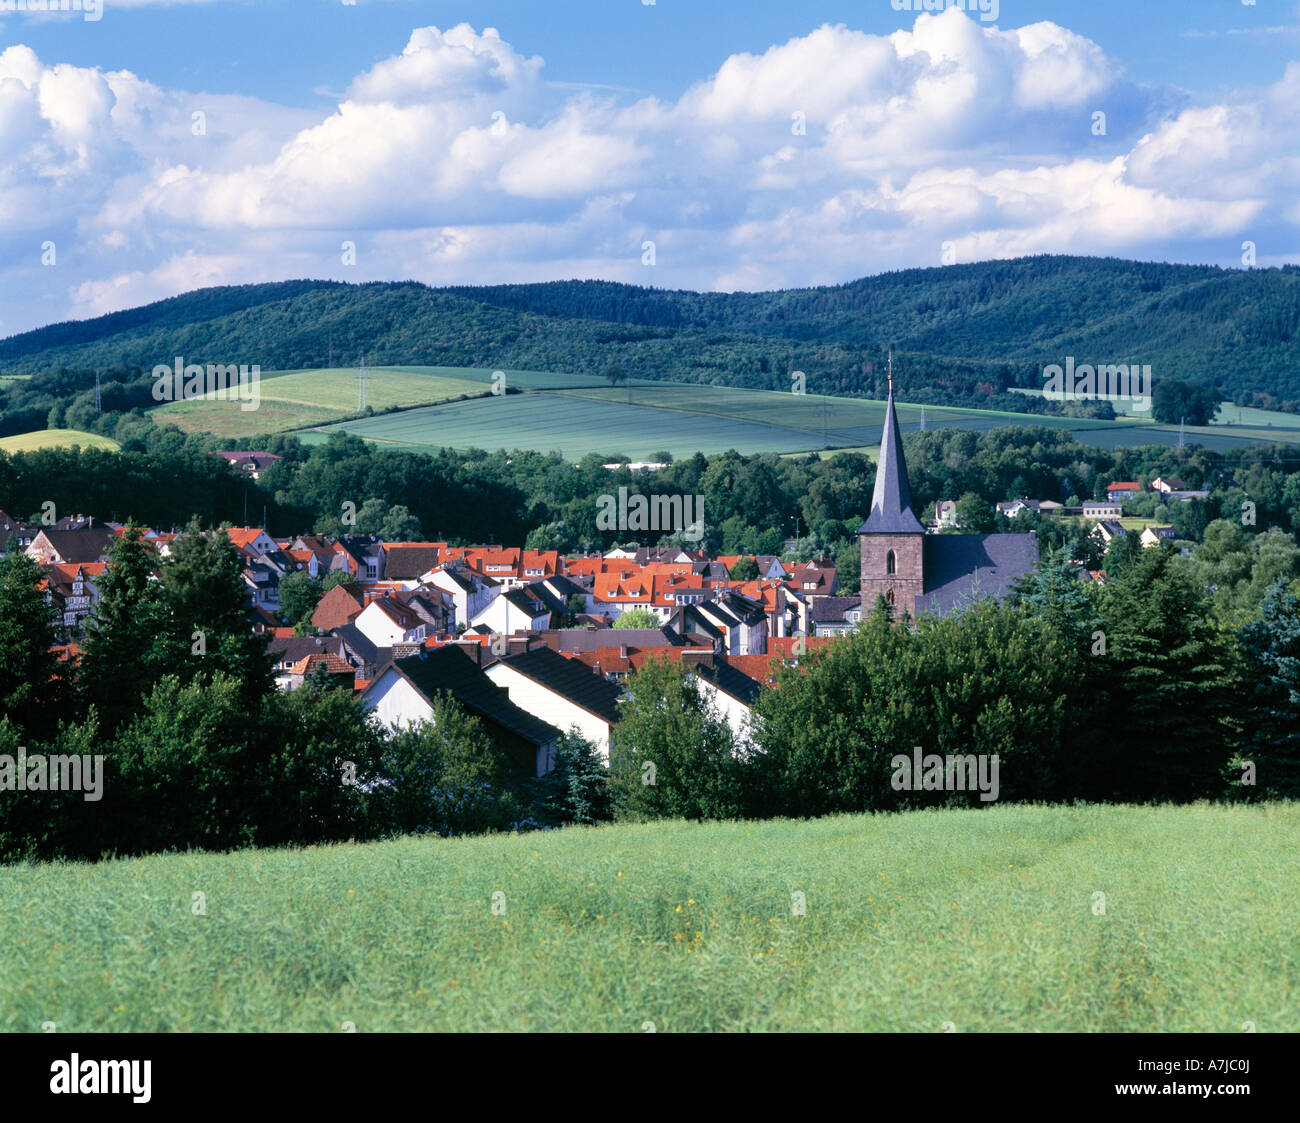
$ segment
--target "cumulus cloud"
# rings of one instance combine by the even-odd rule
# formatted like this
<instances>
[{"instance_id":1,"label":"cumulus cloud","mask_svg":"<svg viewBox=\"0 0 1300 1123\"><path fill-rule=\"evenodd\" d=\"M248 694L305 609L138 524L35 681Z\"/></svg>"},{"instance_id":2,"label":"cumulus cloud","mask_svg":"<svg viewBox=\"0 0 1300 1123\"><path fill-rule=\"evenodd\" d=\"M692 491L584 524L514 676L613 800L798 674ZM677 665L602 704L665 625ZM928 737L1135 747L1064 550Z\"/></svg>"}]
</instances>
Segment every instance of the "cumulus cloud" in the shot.
<instances>
[{"instance_id":1,"label":"cumulus cloud","mask_svg":"<svg viewBox=\"0 0 1300 1123\"><path fill-rule=\"evenodd\" d=\"M416 28L400 52L336 81L345 94L324 112L162 88L144 76L44 60L22 45L0 52L0 259L17 262L1 275L33 292L28 326L49 320L49 297L58 292L76 315L90 315L206 284L312 276L359 280L414 277L434 284L594 276L662 285L731 289L833 282L889 268L938 262L947 242L962 260L1047 251L1207 258L1244 238L1295 233L1300 151L1292 107L1300 93L1300 63L1274 85L1197 103L1187 93L1141 84L1099 44L1051 21L1000 30L951 8L886 36L829 24L761 52L733 54L673 100L546 82L545 61L488 27ZM46 235L61 243L58 270L31 269L35 248ZM656 243L655 268L641 266L642 242ZM340 245L356 245L356 265L342 263Z\"/></svg>"}]
</instances>

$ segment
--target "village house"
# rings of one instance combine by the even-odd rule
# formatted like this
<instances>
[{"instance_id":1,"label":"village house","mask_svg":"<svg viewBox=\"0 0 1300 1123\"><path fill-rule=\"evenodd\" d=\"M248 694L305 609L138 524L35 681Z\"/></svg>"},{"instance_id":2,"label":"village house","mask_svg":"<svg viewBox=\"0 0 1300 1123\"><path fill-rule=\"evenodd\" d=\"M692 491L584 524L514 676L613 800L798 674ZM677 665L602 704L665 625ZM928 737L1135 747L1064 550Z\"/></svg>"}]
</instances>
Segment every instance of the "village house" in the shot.
<instances>
[{"instance_id":1,"label":"village house","mask_svg":"<svg viewBox=\"0 0 1300 1123\"><path fill-rule=\"evenodd\" d=\"M620 689L579 662L561 656L543 645L499 659L485 668L486 675L497 685L505 687L512 702L535 717L565 731L574 728L593 744L606 761L620 715L617 706Z\"/></svg>"},{"instance_id":2,"label":"village house","mask_svg":"<svg viewBox=\"0 0 1300 1123\"><path fill-rule=\"evenodd\" d=\"M450 693L471 716L478 718L483 729L520 774L539 776L553 768L561 730L527 712L510 700L508 689L492 681L462 644L449 644L400 659L383 669L361 695L364 704L373 711L384 726L393 731L433 719L435 700L440 691Z\"/></svg>"}]
</instances>

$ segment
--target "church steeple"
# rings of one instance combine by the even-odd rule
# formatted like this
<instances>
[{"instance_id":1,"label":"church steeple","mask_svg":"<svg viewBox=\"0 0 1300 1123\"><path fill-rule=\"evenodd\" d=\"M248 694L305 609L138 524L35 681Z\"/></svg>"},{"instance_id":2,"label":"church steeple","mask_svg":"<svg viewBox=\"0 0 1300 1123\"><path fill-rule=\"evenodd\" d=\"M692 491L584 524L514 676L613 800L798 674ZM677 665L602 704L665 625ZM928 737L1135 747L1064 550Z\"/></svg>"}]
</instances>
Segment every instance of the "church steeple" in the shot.
<instances>
[{"instance_id":1,"label":"church steeple","mask_svg":"<svg viewBox=\"0 0 1300 1123\"><path fill-rule=\"evenodd\" d=\"M867 520L859 529L859 534L924 534L924 528L913 512L901 437L894 405L891 373L889 381L888 398L871 507Z\"/></svg>"}]
</instances>

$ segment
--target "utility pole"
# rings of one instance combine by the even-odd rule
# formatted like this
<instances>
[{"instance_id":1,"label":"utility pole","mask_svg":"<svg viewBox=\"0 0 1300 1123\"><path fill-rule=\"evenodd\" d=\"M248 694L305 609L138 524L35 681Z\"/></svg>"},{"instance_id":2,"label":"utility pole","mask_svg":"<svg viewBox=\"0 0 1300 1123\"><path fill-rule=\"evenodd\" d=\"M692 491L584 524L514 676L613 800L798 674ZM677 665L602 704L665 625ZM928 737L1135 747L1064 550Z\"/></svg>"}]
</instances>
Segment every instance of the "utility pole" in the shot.
<instances>
[{"instance_id":1,"label":"utility pole","mask_svg":"<svg viewBox=\"0 0 1300 1123\"><path fill-rule=\"evenodd\" d=\"M1185 417L1180 417L1180 423L1178 447L1182 449L1185 445Z\"/></svg>"},{"instance_id":2,"label":"utility pole","mask_svg":"<svg viewBox=\"0 0 1300 1123\"><path fill-rule=\"evenodd\" d=\"M95 395L95 404L97 412L102 412L101 385L99 371L96 372Z\"/></svg>"},{"instance_id":3,"label":"utility pole","mask_svg":"<svg viewBox=\"0 0 1300 1123\"><path fill-rule=\"evenodd\" d=\"M327 369L332 369L333 365L332 336L332 332L329 336Z\"/></svg>"},{"instance_id":4,"label":"utility pole","mask_svg":"<svg viewBox=\"0 0 1300 1123\"><path fill-rule=\"evenodd\" d=\"M920 431L922 432L926 431L925 407L922 404L920 411Z\"/></svg>"},{"instance_id":5,"label":"utility pole","mask_svg":"<svg viewBox=\"0 0 1300 1123\"><path fill-rule=\"evenodd\" d=\"M366 372L364 354L361 357L359 376L359 395L357 411L359 413L364 412L367 404L366 397Z\"/></svg>"}]
</instances>

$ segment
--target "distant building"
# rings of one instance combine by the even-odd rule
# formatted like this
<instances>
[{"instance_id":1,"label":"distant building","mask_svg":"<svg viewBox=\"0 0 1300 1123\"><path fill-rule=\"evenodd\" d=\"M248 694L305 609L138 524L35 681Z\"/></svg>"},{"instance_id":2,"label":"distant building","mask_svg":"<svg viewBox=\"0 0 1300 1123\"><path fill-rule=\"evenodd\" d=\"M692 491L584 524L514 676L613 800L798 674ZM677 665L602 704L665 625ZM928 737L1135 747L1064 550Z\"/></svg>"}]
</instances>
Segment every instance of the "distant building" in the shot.
<instances>
[{"instance_id":1,"label":"distant building","mask_svg":"<svg viewBox=\"0 0 1300 1123\"><path fill-rule=\"evenodd\" d=\"M1123 513L1122 504L1118 501L1113 501L1109 499L1103 500L1085 500L1082 506L1082 514L1084 518L1095 520L1120 518Z\"/></svg>"},{"instance_id":2,"label":"distant building","mask_svg":"<svg viewBox=\"0 0 1300 1123\"><path fill-rule=\"evenodd\" d=\"M974 598L1002 599L1020 577L1033 571L1038 559L1038 543L1035 534L928 535L913 511L900 432L894 406L891 380L870 513L859 530L861 558L861 605L868 613L879 595L896 611L914 618L926 611L945 614Z\"/></svg>"}]
</instances>

